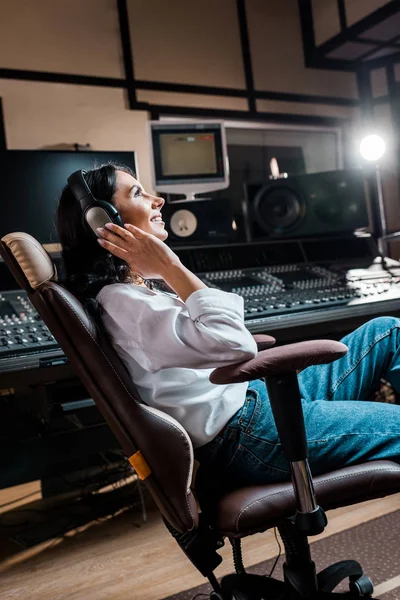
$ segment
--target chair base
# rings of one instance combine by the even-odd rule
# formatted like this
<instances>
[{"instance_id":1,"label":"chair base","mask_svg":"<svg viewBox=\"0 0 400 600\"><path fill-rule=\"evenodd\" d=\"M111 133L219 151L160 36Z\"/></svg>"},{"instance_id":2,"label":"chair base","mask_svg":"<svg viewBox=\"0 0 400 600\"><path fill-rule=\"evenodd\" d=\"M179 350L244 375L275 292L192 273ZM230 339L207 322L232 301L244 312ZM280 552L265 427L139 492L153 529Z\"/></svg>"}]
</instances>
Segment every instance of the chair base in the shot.
<instances>
[{"instance_id":1,"label":"chair base","mask_svg":"<svg viewBox=\"0 0 400 600\"><path fill-rule=\"evenodd\" d=\"M317 579L318 589L314 591L308 590L302 592L295 589L289 582L287 578L285 582L264 576L244 573L227 575L221 581L221 593L212 592L210 598L214 600L308 600L350 599L363 598L372 598L373 588L372 582L363 574L360 565L355 561L342 561L328 567L318 574ZM345 578L349 578L349 592L337 592L331 591Z\"/></svg>"}]
</instances>

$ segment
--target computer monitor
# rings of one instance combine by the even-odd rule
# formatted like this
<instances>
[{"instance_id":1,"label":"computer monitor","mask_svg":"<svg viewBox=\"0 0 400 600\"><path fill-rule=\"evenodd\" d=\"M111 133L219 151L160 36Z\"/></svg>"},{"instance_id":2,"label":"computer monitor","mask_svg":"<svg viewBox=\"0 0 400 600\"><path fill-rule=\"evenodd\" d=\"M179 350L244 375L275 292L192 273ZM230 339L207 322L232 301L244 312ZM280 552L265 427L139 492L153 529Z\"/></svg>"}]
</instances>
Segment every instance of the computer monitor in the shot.
<instances>
[{"instance_id":1,"label":"computer monitor","mask_svg":"<svg viewBox=\"0 0 400 600\"><path fill-rule=\"evenodd\" d=\"M9 232L22 231L31 234L41 243L45 245L57 244L59 242L55 223L55 214L59 198L70 174L79 169L88 170L108 162L113 161L128 166L136 173L135 152L101 151L86 151L80 152L64 151L16 150L0 151L0 238ZM58 247L48 246L48 250L57 252Z\"/></svg>"},{"instance_id":2,"label":"computer monitor","mask_svg":"<svg viewBox=\"0 0 400 600\"><path fill-rule=\"evenodd\" d=\"M155 121L150 121L150 136L152 151L152 172L154 189L160 192L175 194L185 194L186 200L195 200L195 194L205 193L229 187L229 170L224 123L216 121L169 122Z\"/></svg>"}]
</instances>

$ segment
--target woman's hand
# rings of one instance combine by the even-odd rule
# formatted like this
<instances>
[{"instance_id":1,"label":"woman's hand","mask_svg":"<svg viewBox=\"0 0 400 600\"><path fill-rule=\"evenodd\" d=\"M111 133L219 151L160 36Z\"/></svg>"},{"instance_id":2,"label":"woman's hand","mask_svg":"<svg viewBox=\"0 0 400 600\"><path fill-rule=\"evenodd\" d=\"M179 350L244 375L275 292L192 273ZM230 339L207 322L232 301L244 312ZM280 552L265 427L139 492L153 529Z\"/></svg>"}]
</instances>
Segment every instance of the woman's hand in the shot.
<instances>
[{"instance_id":1,"label":"woman's hand","mask_svg":"<svg viewBox=\"0 0 400 600\"><path fill-rule=\"evenodd\" d=\"M127 262L133 271L144 278L164 278L165 273L173 266L180 265L180 261L177 255L164 243L155 236L142 230L134 225L129 224L125 224L124 228L108 222L105 227L97 230L99 237L97 242L109 252Z\"/></svg>"}]
</instances>

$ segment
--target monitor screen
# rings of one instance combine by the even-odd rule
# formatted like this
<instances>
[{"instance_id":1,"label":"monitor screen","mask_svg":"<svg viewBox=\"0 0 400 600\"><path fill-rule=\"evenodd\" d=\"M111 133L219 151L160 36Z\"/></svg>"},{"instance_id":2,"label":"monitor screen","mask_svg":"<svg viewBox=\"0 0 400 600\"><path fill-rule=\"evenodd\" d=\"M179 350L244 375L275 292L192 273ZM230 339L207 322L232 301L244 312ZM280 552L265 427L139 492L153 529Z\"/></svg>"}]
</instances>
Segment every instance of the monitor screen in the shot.
<instances>
[{"instance_id":1,"label":"monitor screen","mask_svg":"<svg viewBox=\"0 0 400 600\"><path fill-rule=\"evenodd\" d=\"M223 124L219 122L205 122L201 121L186 123L175 123L155 121L150 123L151 139L153 154L153 183L156 190L165 192L190 194L205 192L223 188L229 186L229 179L225 135Z\"/></svg>"},{"instance_id":2,"label":"monitor screen","mask_svg":"<svg viewBox=\"0 0 400 600\"><path fill-rule=\"evenodd\" d=\"M53 244L59 242L55 224L55 214L59 198L70 174L79 169L88 170L108 162L114 161L127 166L136 172L135 157L134 152L101 151L97 152L87 151L80 152L66 151L7 150L0 152L0 238L6 234L15 231L22 231L30 234L43 244Z\"/></svg>"}]
</instances>

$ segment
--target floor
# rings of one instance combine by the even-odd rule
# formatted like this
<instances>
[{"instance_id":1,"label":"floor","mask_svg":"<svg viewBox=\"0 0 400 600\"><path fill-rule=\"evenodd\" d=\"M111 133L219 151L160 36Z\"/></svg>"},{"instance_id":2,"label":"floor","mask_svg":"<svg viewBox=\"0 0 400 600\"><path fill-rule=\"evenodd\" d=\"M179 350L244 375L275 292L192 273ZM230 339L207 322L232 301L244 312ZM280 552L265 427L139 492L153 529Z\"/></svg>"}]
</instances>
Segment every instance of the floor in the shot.
<instances>
[{"instance_id":1,"label":"floor","mask_svg":"<svg viewBox=\"0 0 400 600\"><path fill-rule=\"evenodd\" d=\"M40 530L51 525L50 520L62 516L62 510L68 515L68 509L74 502L63 499L63 508L54 513L54 501L41 499L39 482L32 483L0 491L0 526L3 532L0 542L0 598L4 600L157 600L204 583L204 579L195 569L184 555L164 526L156 509L146 499L147 521L143 521L140 505L132 509L116 511L113 517L101 516L66 533L28 547L22 535L15 535L15 523L35 519ZM400 509L400 494L388 498L371 501L352 507L329 512L329 527L317 540L394 511ZM245 566L253 565L277 555L277 544L272 532L267 532L243 540ZM220 551L225 560L215 573L218 577L233 570L230 554L230 548L226 546Z\"/></svg>"},{"instance_id":2,"label":"floor","mask_svg":"<svg viewBox=\"0 0 400 600\"><path fill-rule=\"evenodd\" d=\"M399 536L400 510L396 510L345 530L316 541L312 543L312 557L319 574L327 568L342 561L344 557L359 562L365 576L372 581L374 589L373 597L382 600L400 600L400 553ZM274 580L282 580L285 557L281 552L278 560L272 558L246 568L247 574L262 576L267 587L262 598L270 598L271 594L268 590L268 581L265 576L271 573ZM212 589L209 582L170 596L164 600L191 600L195 598L208 598ZM349 587L349 581L347 577L335 587L335 592L347 592Z\"/></svg>"}]
</instances>

